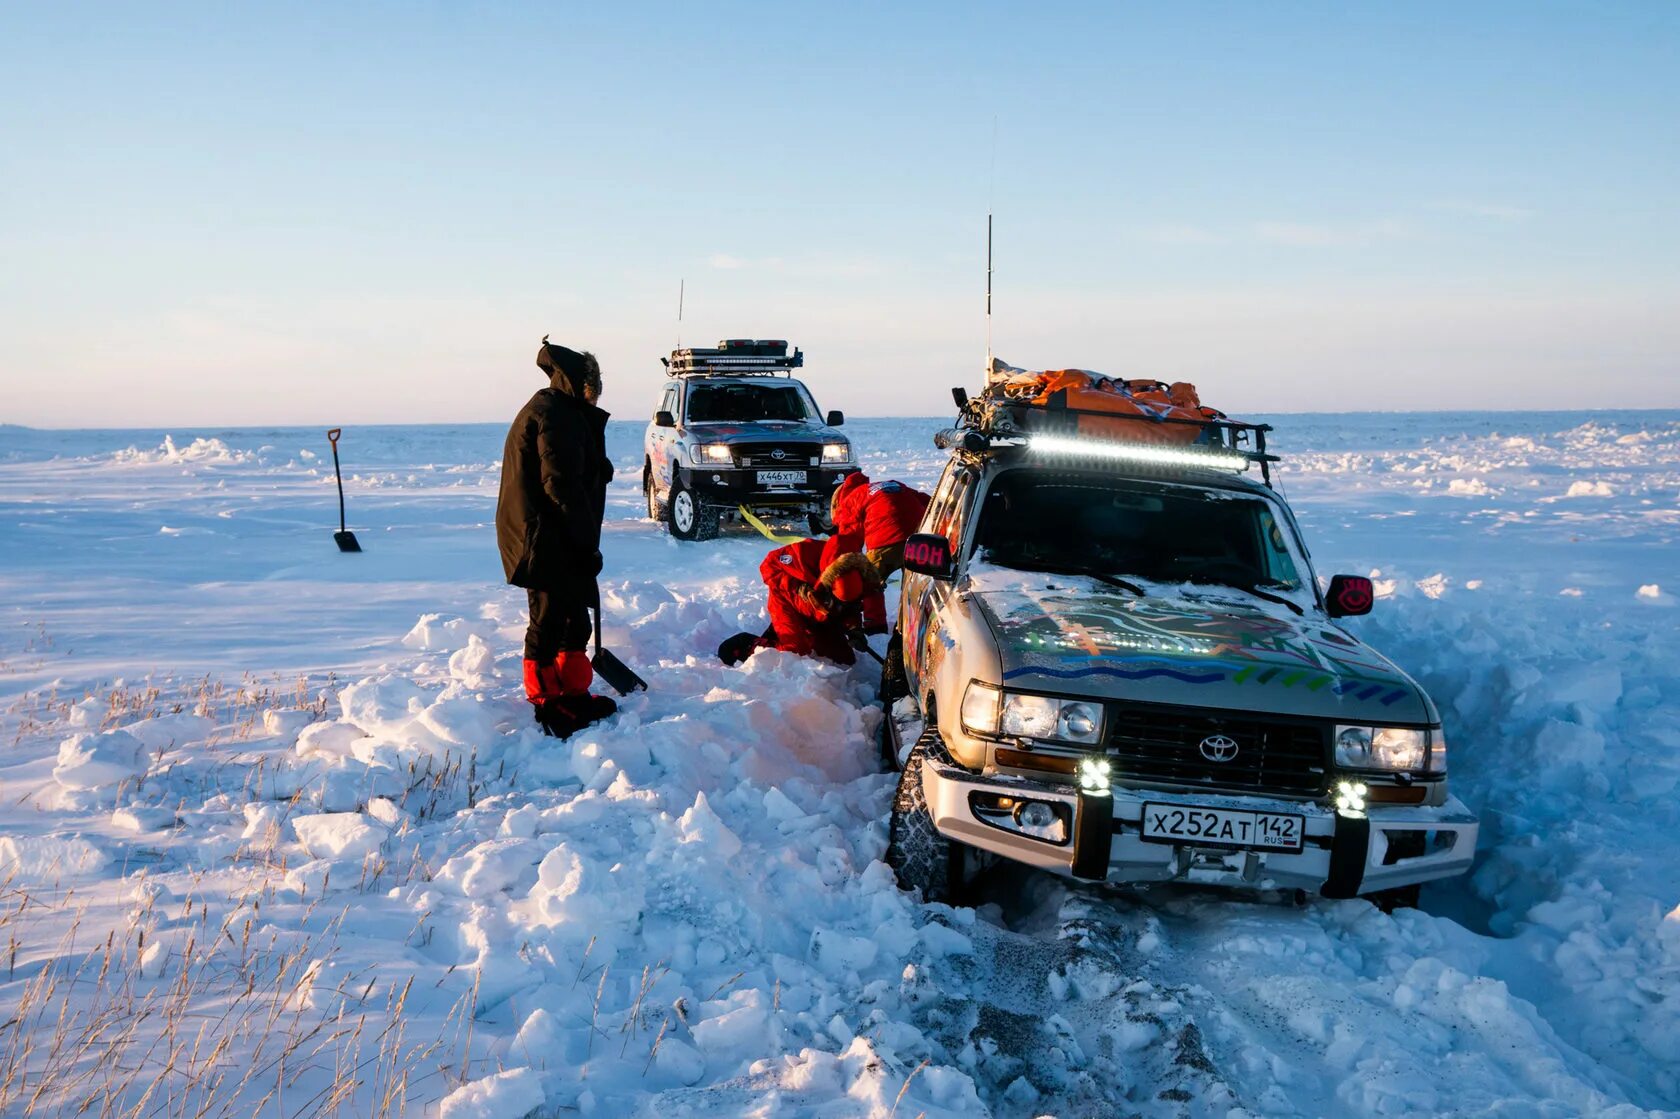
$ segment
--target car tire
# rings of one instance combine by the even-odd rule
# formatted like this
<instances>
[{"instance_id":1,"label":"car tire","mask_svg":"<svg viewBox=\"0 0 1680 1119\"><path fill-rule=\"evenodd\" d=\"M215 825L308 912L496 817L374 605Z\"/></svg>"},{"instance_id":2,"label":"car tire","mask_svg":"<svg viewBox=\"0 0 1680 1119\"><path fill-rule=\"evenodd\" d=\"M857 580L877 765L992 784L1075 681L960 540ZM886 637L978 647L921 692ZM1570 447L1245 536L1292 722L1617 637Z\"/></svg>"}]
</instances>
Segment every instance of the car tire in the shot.
<instances>
[{"instance_id":1,"label":"car tire","mask_svg":"<svg viewBox=\"0 0 1680 1119\"><path fill-rule=\"evenodd\" d=\"M719 531L720 515L717 509L704 504L697 495L682 485L680 481L673 480L666 504L665 523L668 531L675 538L686 541L703 541L715 538Z\"/></svg>"},{"instance_id":2,"label":"car tire","mask_svg":"<svg viewBox=\"0 0 1680 1119\"><path fill-rule=\"evenodd\" d=\"M901 773L890 816L889 842L885 860L894 872L900 887L908 891L919 890L924 902L964 905L973 885L967 869L977 860L970 859L968 846L941 835L935 828L923 791L922 766L929 755L944 752L937 728L930 723L914 746Z\"/></svg>"},{"instance_id":3,"label":"car tire","mask_svg":"<svg viewBox=\"0 0 1680 1119\"><path fill-rule=\"evenodd\" d=\"M665 518L665 506L659 501L655 490L651 468L644 468L644 493L648 519L657 522L663 522Z\"/></svg>"},{"instance_id":4,"label":"car tire","mask_svg":"<svg viewBox=\"0 0 1680 1119\"><path fill-rule=\"evenodd\" d=\"M893 726L893 708L898 701L910 694L903 664L901 631L895 628L890 639L883 661L879 692L883 713L879 736L880 755L884 772L892 772L900 769Z\"/></svg>"},{"instance_id":5,"label":"car tire","mask_svg":"<svg viewBox=\"0 0 1680 1119\"><path fill-rule=\"evenodd\" d=\"M1363 896L1385 913L1391 914L1397 910L1418 908L1420 902L1421 884L1408 885L1374 892Z\"/></svg>"}]
</instances>

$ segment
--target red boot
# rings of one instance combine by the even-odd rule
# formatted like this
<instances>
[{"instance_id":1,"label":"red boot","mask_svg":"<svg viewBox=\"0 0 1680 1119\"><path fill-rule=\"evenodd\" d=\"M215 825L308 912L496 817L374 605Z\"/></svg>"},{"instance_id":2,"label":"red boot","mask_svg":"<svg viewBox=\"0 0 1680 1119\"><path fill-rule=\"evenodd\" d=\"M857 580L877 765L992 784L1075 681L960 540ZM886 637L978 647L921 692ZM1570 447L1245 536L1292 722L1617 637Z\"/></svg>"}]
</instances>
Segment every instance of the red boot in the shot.
<instances>
[{"instance_id":1,"label":"red boot","mask_svg":"<svg viewBox=\"0 0 1680 1119\"><path fill-rule=\"evenodd\" d=\"M547 663L528 658L523 661L523 680L526 698L533 705L535 721L547 734L563 737L555 725L559 712L556 706L562 698L561 680L555 664L551 662Z\"/></svg>"},{"instance_id":2,"label":"red boot","mask_svg":"<svg viewBox=\"0 0 1680 1119\"><path fill-rule=\"evenodd\" d=\"M594 672L587 651L562 651L554 663L561 695L555 705L570 719L571 727L562 737L608 717L617 711L617 703L610 698L591 694L589 690L594 678Z\"/></svg>"}]
</instances>

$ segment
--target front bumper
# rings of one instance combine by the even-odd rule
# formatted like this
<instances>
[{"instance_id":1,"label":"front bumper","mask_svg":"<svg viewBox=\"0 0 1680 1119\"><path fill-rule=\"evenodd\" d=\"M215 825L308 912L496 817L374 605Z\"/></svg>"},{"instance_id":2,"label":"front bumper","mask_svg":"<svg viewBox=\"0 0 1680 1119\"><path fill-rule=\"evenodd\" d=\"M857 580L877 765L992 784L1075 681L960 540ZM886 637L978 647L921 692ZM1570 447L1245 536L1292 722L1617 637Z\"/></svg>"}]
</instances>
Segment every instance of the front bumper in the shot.
<instances>
[{"instance_id":1,"label":"front bumper","mask_svg":"<svg viewBox=\"0 0 1680 1119\"><path fill-rule=\"evenodd\" d=\"M777 506L825 505L844 478L860 470L855 464L835 467L789 467L806 471L806 483L791 485L765 485L758 482L759 468L686 466L680 467L678 476L681 484L709 505L729 506L746 505L750 507Z\"/></svg>"},{"instance_id":2,"label":"front bumper","mask_svg":"<svg viewBox=\"0 0 1680 1119\"><path fill-rule=\"evenodd\" d=\"M1108 796L1086 796L1071 786L1006 775L984 776L926 758L921 766L925 797L936 828L945 836L1005 858L1064 875L1120 883L1183 882L1232 887L1308 890L1329 897L1348 897L1463 874L1471 868L1479 830L1477 818L1455 797L1441 807L1377 806L1361 816L1344 816L1315 803L1248 796L1146 792L1115 787ZM1140 838L1144 801L1303 815L1306 839L1300 852L1263 852L1160 843ZM984 821L973 808L973 794L1041 800L1065 806L1073 823L1065 842L1058 844Z\"/></svg>"}]
</instances>

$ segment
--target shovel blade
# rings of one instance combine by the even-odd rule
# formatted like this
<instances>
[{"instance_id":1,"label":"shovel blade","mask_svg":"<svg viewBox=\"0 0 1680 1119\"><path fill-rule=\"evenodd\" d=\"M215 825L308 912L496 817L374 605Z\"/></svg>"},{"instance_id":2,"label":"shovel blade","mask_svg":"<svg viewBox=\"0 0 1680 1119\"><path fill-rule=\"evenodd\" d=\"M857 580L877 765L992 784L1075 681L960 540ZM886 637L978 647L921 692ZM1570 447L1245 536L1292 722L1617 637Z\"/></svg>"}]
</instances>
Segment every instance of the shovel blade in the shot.
<instances>
[{"instance_id":1,"label":"shovel blade","mask_svg":"<svg viewBox=\"0 0 1680 1119\"><path fill-rule=\"evenodd\" d=\"M332 534L339 550L344 553L358 553L362 550L353 532L347 531L339 531Z\"/></svg>"},{"instance_id":2,"label":"shovel blade","mask_svg":"<svg viewBox=\"0 0 1680 1119\"><path fill-rule=\"evenodd\" d=\"M596 674L619 694L626 696L637 690L647 690L647 683L609 649L598 649L593 656L591 662Z\"/></svg>"}]
</instances>

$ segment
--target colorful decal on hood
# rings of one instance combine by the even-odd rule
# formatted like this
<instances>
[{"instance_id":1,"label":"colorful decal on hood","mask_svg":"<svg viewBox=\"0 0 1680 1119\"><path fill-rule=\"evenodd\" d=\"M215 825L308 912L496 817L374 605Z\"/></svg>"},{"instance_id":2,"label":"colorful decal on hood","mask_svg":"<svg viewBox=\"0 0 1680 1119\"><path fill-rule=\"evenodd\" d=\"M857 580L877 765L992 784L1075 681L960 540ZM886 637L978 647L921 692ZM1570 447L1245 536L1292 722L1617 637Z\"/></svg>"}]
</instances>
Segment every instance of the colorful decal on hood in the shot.
<instances>
[{"instance_id":1,"label":"colorful decal on hood","mask_svg":"<svg viewBox=\"0 0 1680 1119\"><path fill-rule=\"evenodd\" d=\"M1412 694L1406 680L1372 650L1334 627L1303 620L1300 624L1259 612L1219 613L1148 600L1050 594L1035 598L1015 591L984 596L1008 660L1018 662L1003 673L1004 681L1030 674L1068 680L1102 676L1133 680L1164 677L1195 685L1224 683L1303 688L1390 705Z\"/></svg>"}]
</instances>

